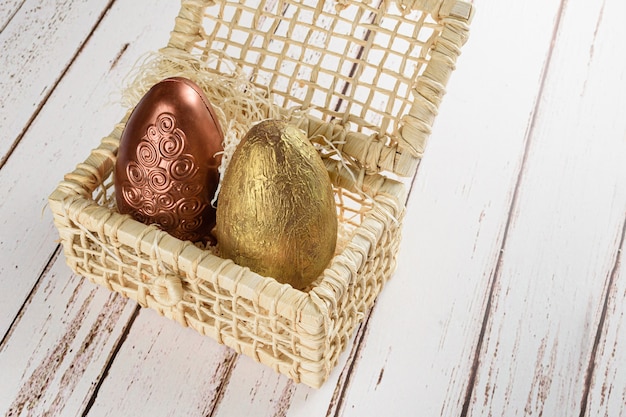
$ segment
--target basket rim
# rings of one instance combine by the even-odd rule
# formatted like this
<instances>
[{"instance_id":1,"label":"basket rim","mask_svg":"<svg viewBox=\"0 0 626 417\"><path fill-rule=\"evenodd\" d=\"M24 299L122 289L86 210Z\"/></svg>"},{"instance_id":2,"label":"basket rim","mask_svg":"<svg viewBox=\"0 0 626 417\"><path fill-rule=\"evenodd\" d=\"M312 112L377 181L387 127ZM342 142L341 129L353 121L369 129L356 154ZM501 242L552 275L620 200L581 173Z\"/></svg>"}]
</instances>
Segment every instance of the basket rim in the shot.
<instances>
[{"instance_id":1,"label":"basket rim","mask_svg":"<svg viewBox=\"0 0 626 417\"><path fill-rule=\"evenodd\" d=\"M377 174L368 176L377 184L366 186L380 189L372 198L383 207L373 206L365 215L362 223L355 228L346 247L338 254L334 255L329 265L322 274L322 279L307 292L280 283L273 278L260 275L227 259L221 258L187 241L182 241L153 226L146 225L94 201L91 196L112 172L114 166L119 135L124 125L124 119L110 135L102 139L100 146L92 151L87 159L61 181L47 199L56 221L58 217L85 228L96 237L107 236L115 242L137 249L146 256L154 256L155 248L165 264L172 266L175 272L182 271L186 275L210 281L216 265L220 264L220 270L213 283L223 289L239 295L256 294L260 306L296 323L310 334L318 334L331 325L327 323L337 310L338 302L346 292L349 282L343 278L346 271L353 276L364 265L386 226L385 221L398 221L392 216L397 216L403 209L404 184L393 181ZM336 185L347 189L353 179L341 165L336 164L329 173ZM232 280L231 274L239 278Z\"/></svg>"},{"instance_id":2,"label":"basket rim","mask_svg":"<svg viewBox=\"0 0 626 417\"><path fill-rule=\"evenodd\" d=\"M280 321L285 318L303 340L302 350L289 355L290 362L255 347L256 340L240 340L236 333L224 332L212 322L196 324L183 318L184 323L248 356L299 382L318 388L323 384L338 361L338 354L345 349L348 338L342 331L352 334L363 316L363 309L369 309L389 277L367 283L367 292L356 310L353 305L346 308L352 313L348 320L343 320L343 303L352 289L348 287L372 270L363 268L381 244L381 239L391 237L394 245L398 243L399 224L389 225L400 221L405 209L407 192L405 184L386 177L382 172L393 172L399 176L414 177L424 149L422 141L403 155L387 152L385 163L403 158L415 158L414 166L407 163L406 176L394 170L381 169L377 161L359 171L353 171L336 161L325 159L326 167L335 186L354 192L355 188L369 193L376 202L353 232L346 247L332 258L331 263L311 289L306 292L261 275L188 242L184 242L153 226L148 226L97 202L93 196L98 187L104 188L114 168L119 141L130 110L109 136L102 138L99 146L57 185L47 199L66 251L72 251L76 228L85 228L93 239L128 246L143 257L157 256L183 281L192 283L205 280L234 300L238 297L248 299ZM464 0L392 0L405 8L418 8L442 23L441 37L432 52L437 59L430 61L415 86L416 101L410 112L411 123L406 123L407 134L427 138L461 47L467 40L470 22L474 14L474 6ZM183 0L169 43L161 51L173 48L184 51L199 34L194 26L197 15L186 9L198 10L208 6L216 0ZM367 159L370 146L370 139L350 130L360 163ZM184 309L161 310L158 298L149 306L178 321ZM391 226L398 226L392 234L386 233ZM392 259L390 268L384 270L393 271L396 262ZM380 263L376 263L370 269L380 269ZM124 294L134 299L135 293ZM350 0L335 0L344 4ZM332 132L334 126L324 126Z\"/></svg>"}]
</instances>

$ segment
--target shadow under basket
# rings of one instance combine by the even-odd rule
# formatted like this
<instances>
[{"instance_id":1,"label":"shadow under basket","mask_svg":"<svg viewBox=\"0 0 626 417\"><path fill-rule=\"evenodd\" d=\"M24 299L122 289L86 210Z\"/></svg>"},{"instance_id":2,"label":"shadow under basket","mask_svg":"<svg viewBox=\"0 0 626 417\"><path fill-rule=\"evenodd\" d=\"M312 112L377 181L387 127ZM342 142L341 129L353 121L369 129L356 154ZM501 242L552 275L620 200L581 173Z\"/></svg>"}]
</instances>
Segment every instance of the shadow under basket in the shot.
<instances>
[{"instance_id":1,"label":"shadow under basket","mask_svg":"<svg viewBox=\"0 0 626 417\"><path fill-rule=\"evenodd\" d=\"M236 65L236 69L288 114L295 107L305 114L298 124L310 138L323 137L343 158L324 157L334 187L340 228L340 248L323 274L308 288L302 291L250 271L216 255L214 251L175 238L153 225L145 225L115 211L112 174L125 119L65 178L48 198L68 265L79 275L131 299L244 354L301 383L317 388L323 384L394 269L406 199L406 185L414 175L449 78L468 33L473 7L460 0L385 1L373 2L288 0L284 1L256 0L242 4L236 1L183 1L168 45L157 53L193 63L200 80L203 72L224 73L223 61L209 62L208 57L218 53ZM170 65L159 77L178 75Z\"/></svg>"}]
</instances>

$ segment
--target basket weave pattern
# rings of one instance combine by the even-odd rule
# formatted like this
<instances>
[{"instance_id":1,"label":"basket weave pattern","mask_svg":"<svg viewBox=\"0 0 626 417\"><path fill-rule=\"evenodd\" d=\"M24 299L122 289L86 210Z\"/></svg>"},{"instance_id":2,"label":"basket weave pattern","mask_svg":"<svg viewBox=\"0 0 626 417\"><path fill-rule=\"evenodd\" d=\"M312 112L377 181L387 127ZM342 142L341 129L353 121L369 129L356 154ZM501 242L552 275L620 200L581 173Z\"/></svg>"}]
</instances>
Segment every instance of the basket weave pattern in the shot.
<instances>
[{"instance_id":1,"label":"basket weave pattern","mask_svg":"<svg viewBox=\"0 0 626 417\"><path fill-rule=\"evenodd\" d=\"M449 76L467 36L472 7L461 1L403 1L372 4L353 2L264 1L240 3L228 1L183 1L169 44L160 54L188 54L190 60L201 60L218 51L234 61L254 84L268 92L281 107L306 110L306 119L299 124L310 137L324 136L344 157L324 159L337 194L338 220L349 237L322 276L307 291L299 291L216 256L214 252L179 240L153 226L144 225L114 210L112 174L124 120L61 182L49 199L68 264L76 273L217 340L299 382L318 388L326 379L362 319L394 270L406 194L404 183L388 177L411 177L421 156ZM220 61L202 70L224 72Z\"/></svg>"}]
</instances>

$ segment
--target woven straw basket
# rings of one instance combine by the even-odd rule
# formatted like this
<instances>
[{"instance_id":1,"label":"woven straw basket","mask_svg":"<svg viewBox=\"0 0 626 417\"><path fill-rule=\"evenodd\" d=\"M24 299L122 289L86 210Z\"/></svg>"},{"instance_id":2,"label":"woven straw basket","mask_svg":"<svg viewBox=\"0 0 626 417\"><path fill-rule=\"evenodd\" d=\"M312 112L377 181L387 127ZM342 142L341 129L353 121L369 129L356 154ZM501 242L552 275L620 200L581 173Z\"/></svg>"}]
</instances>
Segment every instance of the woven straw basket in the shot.
<instances>
[{"instance_id":1,"label":"woven straw basket","mask_svg":"<svg viewBox=\"0 0 626 417\"><path fill-rule=\"evenodd\" d=\"M414 175L451 72L467 38L473 6L460 0L375 0L367 1L331 0L226 0L220 1L184 0L168 45L156 54L190 63L198 81L204 75L226 71L223 61L209 60L217 54L235 64L236 70L283 109L298 108L304 117L298 124L311 138L323 136L335 152L324 159L335 188L338 220L345 236L341 248L322 275L304 292L259 275L215 255L211 250L174 238L153 225L145 225L115 211L112 173L125 118L74 171L66 175L48 199L69 266L80 275L213 338L297 381L320 388L394 269L408 183ZM172 65L156 70L157 77L172 76Z\"/></svg>"}]
</instances>

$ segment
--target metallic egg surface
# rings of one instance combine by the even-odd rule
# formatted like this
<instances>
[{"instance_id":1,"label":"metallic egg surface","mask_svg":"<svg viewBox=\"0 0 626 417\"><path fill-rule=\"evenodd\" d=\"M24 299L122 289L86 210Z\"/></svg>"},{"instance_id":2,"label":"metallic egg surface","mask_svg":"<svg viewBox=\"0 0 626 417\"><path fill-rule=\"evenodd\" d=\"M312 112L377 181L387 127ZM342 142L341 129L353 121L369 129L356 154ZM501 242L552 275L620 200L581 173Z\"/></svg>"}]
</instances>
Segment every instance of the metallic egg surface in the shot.
<instances>
[{"instance_id":1,"label":"metallic egg surface","mask_svg":"<svg viewBox=\"0 0 626 417\"><path fill-rule=\"evenodd\" d=\"M252 127L238 146L223 177L218 204L216 234L220 255L265 276L274 278L280 282L289 284L298 289L303 289L318 277L328 265L334 254L337 237L337 216L332 185L321 158L304 133L283 121L275 120L266 120Z\"/></svg>"},{"instance_id":2,"label":"metallic egg surface","mask_svg":"<svg viewBox=\"0 0 626 417\"><path fill-rule=\"evenodd\" d=\"M144 224L156 224L163 230L180 239L195 242L214 242L211 232L215 224L215 209L210 205L219 182L218 168L222 157L218 154L223 150L223 133L213 108L200 88L187 78L173 77L157 83L145 94L131 113L121 137L114 174L117 208L120 213L128 214Z\"/></svg>"}]
</instances>

